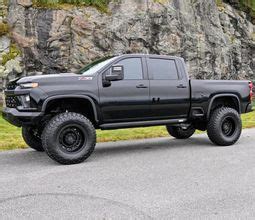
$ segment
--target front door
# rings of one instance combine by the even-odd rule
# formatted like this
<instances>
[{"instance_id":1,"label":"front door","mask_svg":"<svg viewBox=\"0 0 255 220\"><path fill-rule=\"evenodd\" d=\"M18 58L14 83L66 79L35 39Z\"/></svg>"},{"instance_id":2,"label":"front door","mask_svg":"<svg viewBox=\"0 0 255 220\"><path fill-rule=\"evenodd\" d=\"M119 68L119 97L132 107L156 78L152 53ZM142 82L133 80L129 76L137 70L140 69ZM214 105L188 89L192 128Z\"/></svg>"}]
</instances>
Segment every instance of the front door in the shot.
<instances>
[{"instance_id":1,"label":"front door","mask_svg":"<svg viewBox=\"0 0 255 220\"><path fill-rule=\"evenodd\" d=\"M115 62L114 65L123 65L124 69L124 79L119 81L112 81L109 86L104 86L101 80L99 82L100 106L104 124L105 123L114 122L119 122L141 120L145 120L150 114L149 86L149 81L145 69L145 62L144 58L138 57L129 57L121 59ZM110 74L111 67L102 74L102 78L106 74Z\"/></svg>"}]
</instances>

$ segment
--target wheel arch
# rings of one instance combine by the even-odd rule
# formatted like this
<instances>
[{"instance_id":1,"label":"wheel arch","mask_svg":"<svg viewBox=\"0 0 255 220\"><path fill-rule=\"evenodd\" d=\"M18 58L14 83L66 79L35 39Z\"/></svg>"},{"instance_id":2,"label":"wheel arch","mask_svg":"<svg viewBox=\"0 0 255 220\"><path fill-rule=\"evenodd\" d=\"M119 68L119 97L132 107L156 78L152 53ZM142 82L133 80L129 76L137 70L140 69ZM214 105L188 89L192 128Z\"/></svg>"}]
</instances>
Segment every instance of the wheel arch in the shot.
<instances>
[{"instance_id":1,"label":"wheel arch","mask_svg":"<svg viewBox=\"0 0 255 220\"><path fill-rule=\"evenodd\" d=\"M237 95L233 94L229 93L231 94L218 94L213 96L210 100L207 112L207 121L210 117L211 111L212 111L215 103L219 100L224 99L222 98L227 98L227 101L234 101L234 103L233 103L235 108L233 109L236 109L239 114L241 113L241 105L239 97Z\"/></svg>"},{"instance_id":2,"label":"wheel arch","mask_svg":"<svg viewBox=\"0 0 255 220\"><path fill-rule=\"evenodd\" d=\"M86 101L91 104L94 118L97 123L99 121L98 117L97 108L95 103L93 99L90 97L86 95L58 95L56 96L52 96L46 99L43 103L42 108L42 112L45 112L50 103L54 101L58 101L66 99L81 99L85 101Z\"/></svg>"}]
</instances>

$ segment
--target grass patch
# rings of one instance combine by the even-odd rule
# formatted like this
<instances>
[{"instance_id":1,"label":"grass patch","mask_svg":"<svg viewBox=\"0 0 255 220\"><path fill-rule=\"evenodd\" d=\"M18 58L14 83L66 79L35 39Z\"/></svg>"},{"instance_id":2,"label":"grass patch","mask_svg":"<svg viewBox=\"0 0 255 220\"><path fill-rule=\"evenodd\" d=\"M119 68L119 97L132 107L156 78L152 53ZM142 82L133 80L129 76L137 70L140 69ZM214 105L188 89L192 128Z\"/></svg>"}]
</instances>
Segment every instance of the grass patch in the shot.
<instances>
[{"instance_id":1,"label":"grass patch","mask_svg":"<svg viewBox=\"0 0 255 220\"><path fill-rule=\"evenodd\" d=\"M148 127L142 128L124 129L104 131L98 130L97 133L97 142L102 142L115 141L124 140L139 139L159 137L165 137L169 136L164 126L159 126L155 127ZM26 148L26 145L23 140L21 136L21 129L11 125L7 122L0 116L0 150L8 150L20 148ZM243 114L242 117L243 124L243 128L250 128L255 127L255 111L247 114Z\"/></svg>"}]
</instances>

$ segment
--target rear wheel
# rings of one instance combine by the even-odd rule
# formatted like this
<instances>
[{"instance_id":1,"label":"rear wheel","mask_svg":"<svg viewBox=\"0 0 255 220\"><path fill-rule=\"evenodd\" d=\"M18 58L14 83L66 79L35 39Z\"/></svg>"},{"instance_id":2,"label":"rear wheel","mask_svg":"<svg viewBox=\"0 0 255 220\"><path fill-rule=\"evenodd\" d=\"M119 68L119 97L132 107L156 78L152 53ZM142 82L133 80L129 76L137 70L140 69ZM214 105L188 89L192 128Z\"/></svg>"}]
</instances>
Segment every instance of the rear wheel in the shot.
<instances>
[{"instance_id":1,"label":"rear wheel","mask_svg":"<svg viewBox=\"0 0 255 220\"><path fill-rule=\"evenodd\" d=\"M49 121L44 130L42 136L42 140L43 146L47 154L54 160L62 164L74 164L82 162L91 155L94 150L96 142L96 133L94 128L91 122L87 118L80 114L76 113L69 112L67 113L62 113L56 116Z\"/></svg>"},{"instance_id":2,"label":"rear wheel","mask_svg":"<svg viewBox=\"0 0 255 220\"><path fill-rule=\"evenodd\" d=\"M231 108L225 107L221 107L223 108L216 109L212 114L209 121L207 128L207 133L210 140L214 143L221 146L227 146L232 145L237 142L241 134L242 128L242 124L240 116L236 110Z\"/></svg>"},{"instance_id":3,"label":"rear wheel","mask_svg":"<svg viewBox=\"0 0 255 220\"><path fill-rule=\"evenodd\" d=\"M171 126L167 125L166 127L169 134L174 137L178 139L186 139L190 137L194 134L195 130L195 128L191 125L187 127L175 126Z\"/></svg>"},{"instance_id":4,"label":"rear wheel","mask_svg":"<svg viewBox=\"0 0 255 220\"><path fill-rule=\"evenodd\" d=\"M42 143L40 133L38 129L37 128L29 127L22 127L22 136L26 144L30 147L37 151L44 151L43 146L42 148Z\"/></svg>"}]
</instances>

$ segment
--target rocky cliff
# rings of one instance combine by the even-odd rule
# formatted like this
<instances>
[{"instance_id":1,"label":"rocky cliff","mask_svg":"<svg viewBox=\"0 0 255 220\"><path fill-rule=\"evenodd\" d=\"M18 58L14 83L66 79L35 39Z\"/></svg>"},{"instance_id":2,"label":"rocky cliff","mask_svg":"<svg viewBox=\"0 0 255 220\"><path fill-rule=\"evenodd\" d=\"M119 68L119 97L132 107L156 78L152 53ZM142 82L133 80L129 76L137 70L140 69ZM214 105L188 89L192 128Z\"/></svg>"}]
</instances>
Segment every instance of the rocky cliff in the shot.
<instances>
[{"instance_id":1,"label":"rocky cliff","mask_svg":"<svg viewBox=\"0 0 255 220\"><path fill-rule=\"evenodd\" d=\"M93 60L109 54L132 53L142 53L165 54L181 56L185 59L191 77L202 79L237 79L250 78L255 79L255 27L246 13L238 10L226 3L216 4L216 0L125 0L111 1L108 7L108 13L103 13L92 7L67 7L63 9L35 8L30 0L9 0L7 19L10 33L0 38L0 63L4 54L9 53L11 46L16 54L0 64L0 75L11 78L18 75L34 74L34 72L51 73L73 71Z\"/></svg>"}]
</instances>

